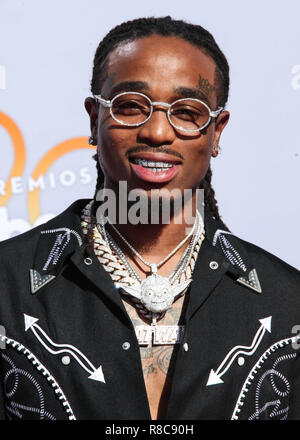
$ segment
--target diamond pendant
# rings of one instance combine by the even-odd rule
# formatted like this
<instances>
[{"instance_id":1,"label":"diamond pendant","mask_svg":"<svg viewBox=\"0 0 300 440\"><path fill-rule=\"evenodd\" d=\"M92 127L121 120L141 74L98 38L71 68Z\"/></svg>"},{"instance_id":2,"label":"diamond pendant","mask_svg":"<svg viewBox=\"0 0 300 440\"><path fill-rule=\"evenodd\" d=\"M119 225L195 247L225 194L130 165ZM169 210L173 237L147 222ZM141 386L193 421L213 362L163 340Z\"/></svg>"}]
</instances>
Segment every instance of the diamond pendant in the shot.
<instances>
[{"instance_id":1,"label":"diamond pendant","mask_svg":"<svg viewBox=\"0 0 300 440\"><path fill-rule=\"evenodd\" d=\"M169 309L172 305L174 298L172 287L168 279L155 273L147 277L141 284L141 302L145 307L148 310L154 313L160 313Z\"/></svg>"},{"instance_id":2,"label":"diamond pendant","mask_svg":"<svg viewBox=\"0 0 300 440\"><path fill-rule=\"evenodd\" d=\"M169 309L172 305L176 297L182 293L189 285L191 283L192 279L173 285L172 286L168 278L156 274L148 276L148 277L140 283L134 284L129 286L124 283L115 282L115 286L124 290L127 294L139 299L147 310L153 313L162 313Z\"/></svg>"},{"instance_id":3,"label":"diamond pendant","mask_svg":"<svg viewBox=\"0 0 300 440\"><path fill-rule=\"evenodd\" d=\"M135 326L135 330L139 345L142 346L147 346L151 343L153 334L153 345L172 345L181 343L183 339L184 333L184 325L154 325L139 325Z\"/></svg>"}]
</instances>

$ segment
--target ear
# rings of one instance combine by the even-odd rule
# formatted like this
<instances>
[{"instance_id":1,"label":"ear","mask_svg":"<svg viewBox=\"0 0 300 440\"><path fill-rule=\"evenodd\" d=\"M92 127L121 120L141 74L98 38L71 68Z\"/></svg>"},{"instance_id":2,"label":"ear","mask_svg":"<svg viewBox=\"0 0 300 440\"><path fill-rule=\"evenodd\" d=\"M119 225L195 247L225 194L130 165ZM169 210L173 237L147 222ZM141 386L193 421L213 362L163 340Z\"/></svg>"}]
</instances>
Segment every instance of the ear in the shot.
<instances>
[{"instance_id":1,"label":"ear","mask_svg":"<svg viewBox=\"0 0 300 440\"><path fill-rule=\"evenodd\" d=\"M90 97L86 98L84 103L86 111L88 112L90 119L90 123L91 135L95 140L97 137L97 133L98 113L98 105L94 98Z\"/></svg>"},{"instance_id":2,"label":"ear","mask_svg":"<svg viewBox=\"0 0 300 440\"><path fill-rule=\"evenodd\" d=\"M215 126L214 137L212 147L215 146L219 145L221 135L223 130L227 124L229 120L231 114L227 111L222 111L218 117L216 121ZM212 156L216 158L216 154L213 149L212 150Z\"/></svg>"}]
</instances>

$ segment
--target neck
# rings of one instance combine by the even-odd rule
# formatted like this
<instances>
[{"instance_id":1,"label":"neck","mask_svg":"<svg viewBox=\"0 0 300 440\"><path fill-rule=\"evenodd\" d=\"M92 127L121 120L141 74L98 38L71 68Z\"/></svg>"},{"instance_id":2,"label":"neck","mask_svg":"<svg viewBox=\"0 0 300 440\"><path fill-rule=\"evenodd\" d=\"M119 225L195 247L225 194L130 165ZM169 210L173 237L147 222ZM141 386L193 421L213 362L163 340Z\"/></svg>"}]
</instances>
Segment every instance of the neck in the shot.
<instances>
[{"instance_id":1,"label":"neck","mask_svg":"<svg viewBox=\"0 0 300 440\"><path fill-rule=\"evenodd\" d=\"M114 195L114 203L109 205L105 202L100 204L97 210L96 217L101 212L108 220L105 226L115 238L116 234L108 223L112 223L117 229L138 252L156 254L160 256L164 253L171 251L189 233L195 222L197 207L196 200L197 194L195 191L188 200L172 200L160 199L157 203L157 199L148 199L142 202L139 198L137 202L128 202L124 203L124 197L118 193Z\"/></svg>"},{"instance_id":2,"label":"neck","mask_svg":"<svg viewBox=\"0 0 300 440\"><path fill-rule=\"evenodd\" d=\"M176 203L173 203L171 209L167 210L171 214L166 216L166 206L162 202L159 206L158 215L153 223L153 216L149 215L155 213L155 207L148 201L147 205L148 213L146 217L141 215L141 211L146 207L140 206L140 217L138 220L133 204L129 205L125 214L121 211L122 205L119 195L116 199L115 205L117 209L109 211L108 207L104 203L100 205L97 211L97 216L102 209L104 217L108 217L115 227L136 251L148 262L157 264L165 257L174 250L179 243L187 236L194 224L196 216L196 199L197 193L194 193L186 203L184 203L182 209L180 204L180 209L176 209ZM139 272L140 276L144 276L150 270L137 257L109 223L107 221L106 228L122 250L135 269ZM189 243L189 238L161 267L159 271L160 275L168 275L176 266Z\"/></svg>"}]
</instances>

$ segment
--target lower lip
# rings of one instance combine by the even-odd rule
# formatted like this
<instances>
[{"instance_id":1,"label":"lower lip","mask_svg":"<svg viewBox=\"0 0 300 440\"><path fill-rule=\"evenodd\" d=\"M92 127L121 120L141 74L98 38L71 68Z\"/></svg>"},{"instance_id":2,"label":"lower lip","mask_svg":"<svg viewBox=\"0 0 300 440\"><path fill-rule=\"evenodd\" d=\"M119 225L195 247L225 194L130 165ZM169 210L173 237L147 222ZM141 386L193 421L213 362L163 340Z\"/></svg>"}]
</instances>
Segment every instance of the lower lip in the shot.
<instances>
[{"instance_id":1,"label":"lower lip","mask_svg":"<svg viewBox=\"0 0 300 440\"><path fill-rule=\"evenodd\" d=\"M179 170L179 165L175 165L172 167L160 172L154 172L149 169L137 164L131 163L131 166L135 174L141 179L148 182L159 183L164 183L169 181L175 177Z\"/></svg>"}]
</instances>

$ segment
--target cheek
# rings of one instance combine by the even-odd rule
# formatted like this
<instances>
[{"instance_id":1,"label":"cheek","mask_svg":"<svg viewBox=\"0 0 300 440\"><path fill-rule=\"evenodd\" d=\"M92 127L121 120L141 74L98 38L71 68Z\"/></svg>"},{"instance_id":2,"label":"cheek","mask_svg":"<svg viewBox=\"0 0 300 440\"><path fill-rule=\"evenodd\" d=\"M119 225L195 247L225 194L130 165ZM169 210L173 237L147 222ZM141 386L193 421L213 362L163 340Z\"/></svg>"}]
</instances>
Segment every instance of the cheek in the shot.
<instances>
[{"instance_id":1,"label":"cheek","mask_svg":"<svg viewBox=\"0 0 300 440\"><path fill-rule=\"evenodd\" d=\"M125 154L130 146L135 145L132 138L131 133L121 128L116 129L106 125L107 124L102 124L99 128L98 134L99 148L99 153L100 159L103 164L104 168L108 169L112 166L114 166L116 173L118 169L126 167L127 162L128 162ZM118 166L116 167L116 163Z\"/></svg>"},{"instance_id":2,"label":"cheek","mask_svg":"<svg viewBox=\"0 0 300 440\"><path fill-rule=\"evenodd\" d=\"M191 173L191 177L197 175L202 179L206 173L211 159L212 144L210 140L206 138L204 142L198 143L194 145L190 145L189 151L187 152L186 157L188 160L188 166Z\"/></svg>"}]
</instances>

